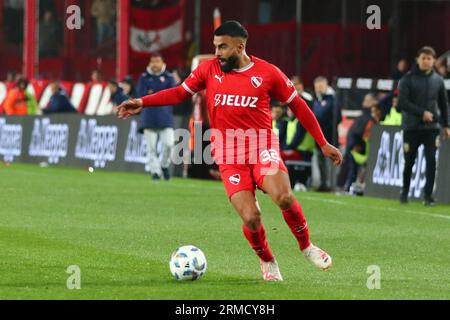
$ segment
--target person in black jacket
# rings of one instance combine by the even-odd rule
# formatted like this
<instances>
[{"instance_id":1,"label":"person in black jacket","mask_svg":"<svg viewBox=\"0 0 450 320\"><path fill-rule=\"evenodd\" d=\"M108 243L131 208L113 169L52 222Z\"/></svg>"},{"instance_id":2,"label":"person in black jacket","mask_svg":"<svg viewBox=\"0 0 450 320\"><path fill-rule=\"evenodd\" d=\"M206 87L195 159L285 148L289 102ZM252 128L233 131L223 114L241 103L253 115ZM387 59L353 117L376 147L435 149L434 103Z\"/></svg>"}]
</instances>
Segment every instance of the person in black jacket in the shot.
<instances>
[{"instance_id":1,"label":"person in black jacket","mask_svg":"<svg viewBox=\"0 0 450 320\"><path fill-rule=\"evenodd\" d=\"M76 113L77 111L70 101L66 94L64 90L62 90L58 82L54 82L50 84L52 95L49 102L47 106L43 111L44 114L59 113Z\"/></svg>"},{"instance_id":2,"label":"person in black jacket","mask_svg":"<svg viewBox=\"0 0 450 320\"><path fill-rule=\"evenodd\" d=\"M400 81L399 86L399 103L398 107L402 114L402 121L404 148L405 167L403 174L403 186L400 198L400 203L407 203L412 171L418 149L422 143L425 149L426 165L426 182L424 192L424 205L435 205L432 195L435 177L436 165L436 153L439 143L439 130L443 127L443 136L446 140L450 137L448 100L444 85L443 78L437 74L433 68L436 58L436 54L433 48L429 47L423 47L418 52L416 61L417 63Z\"/></svg>"},{"instance_id":3,"label":"person in black jacket","mask_svg":"<svg viewBox=\"0 0 450 320\"><path fill-rule=\"evenodd\" d=\"M111 95L110 97L110 101L114 106L118 106L119 105L130 98L119 85L116 80L112 79L108 82L108 87L110 91Z\"/></svg>"}]
</instances>

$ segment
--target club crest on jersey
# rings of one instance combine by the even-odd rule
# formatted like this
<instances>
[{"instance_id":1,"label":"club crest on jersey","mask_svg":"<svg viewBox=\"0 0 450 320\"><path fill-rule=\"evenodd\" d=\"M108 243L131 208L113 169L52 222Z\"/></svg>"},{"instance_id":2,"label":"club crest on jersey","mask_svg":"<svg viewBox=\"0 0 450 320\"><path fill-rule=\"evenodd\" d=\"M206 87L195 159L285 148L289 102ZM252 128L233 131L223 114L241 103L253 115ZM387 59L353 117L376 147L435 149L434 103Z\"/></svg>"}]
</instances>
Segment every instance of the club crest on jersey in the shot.
<instances>
[{"instance_id":1,"label":"club crest on jersey","mask_svg":"<svg viewBox=\"0 0 450 320\"><path fill-rule=\"evenodd\" d=\"M230 183L234 185L238 185L240 182L240 174L235 174L229 177L229 179Z\"/></svg>"},{"instance_id":2,"label":"club crest on jersey","mask_svg":"<svg viewBox=\"0 0 450 320\"><path fill-rule=\"evenodd\" d=\"M294 87L294 86L293 82L289 79L286 80L286 85L289 87Z\"/></svg>"},{"instance_id":3,"label":"club crest on jersey","mask_svg":"<svg viewBox=\"0 0 450 320\"><path fill-rule=\"evenodd\" d=\"M251 81L252 85L256 88L258 88L262 85L263 81L263 78L261 77L257 77L253 76L252 78L251 76Z\"/></svg>"}]
</instances>

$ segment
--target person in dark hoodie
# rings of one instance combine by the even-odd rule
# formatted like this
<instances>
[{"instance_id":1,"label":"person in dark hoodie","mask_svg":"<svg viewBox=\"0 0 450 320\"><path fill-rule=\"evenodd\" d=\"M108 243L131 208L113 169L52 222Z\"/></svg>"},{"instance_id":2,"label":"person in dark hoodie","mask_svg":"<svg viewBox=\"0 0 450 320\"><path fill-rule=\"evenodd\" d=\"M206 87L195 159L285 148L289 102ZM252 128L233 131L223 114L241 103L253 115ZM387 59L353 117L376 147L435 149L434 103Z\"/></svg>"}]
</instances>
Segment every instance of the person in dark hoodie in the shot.
<instances>
[{"instance_id":1,"label":"person in dark hoodie","mask_svg":"<svg viewBox=\"0 0 450 320\"><path fill-rule=\"evenodd\" d=\"M334 145L337 146L337 126L341 121L341 113L330 87L328 85L328 80L322 76L318 76L314 81L314 89L316 98L313 103L313 111L327 140ZM329 166L326 159L320 151L317 154L320 176L320 185L317 191L331 191L330 187L328 186L329 170ZM316 149L320 149L318 145Z\"/></svg>"},{"instance_id":2,"label":"person in dark hoodie","mask_svg":"<svg viewBox=\"0 0 450 320\"><path fill-rule=\"evenodd\" d=\"M171 157L174 145L174 131L173 106L165 106L157 108L145 108L141 114L141 121L140 130L144 135L147 141L150 171L154 180L158 180L163 176L165 180L170 180L170 175L169 168L171 161ZM141 97L167 89L175 87L176 85L173 75L167 71L162 55L153 53L146 71L141 76L138 83L137 89L139 97ZM162 159L160 162L157 152L157 144L158 138L162 145Z\"/></svg>"},{"instance_id":3,"label":"person in dark hoodie","mask_svg":"<svg viewBox=\"0 0 450 320\"><path fill-rule=\"evenodd\" d=\"M436 54L433 48L426 46L418 51L415 66L399 81L399 97L398 108L402 113L403 142L405 165L403 175L403 184L399 202L407 204L412 170L419 146L423 144L425 149L426 167L426 182L424 190L424 205L431 206L436 203L432 196L435 177L436 165L436 152L439 145L439 132L442 127L444 140L450 138L449 119L449 110L447 94L445 90L443 78L433 69L436 58Z\"/></svg>"},{"instance_id":4,"label":"person in dark hoodie","mask_svg":"<svg viewBox=\"0 0 450 320\"><path fill-rule=\"evenodd\" d=\"M49 102L47 106L43 111L44 114L59 113L76 113L77 111L70 101L65 92L60 86L58 82L54 82L50 84L52 95Z\"/></svg>"},{"instance_id":5,"label":"person in dark hoodie","mask_svg":"<svg viewBox=\"0 0 450 320\"><path fill-rule=\"evenodd\" d=\"M337 183L338 186L344 189L344 191L348 192L352 183L356 181L358 170L358 165L355 161L354 156L356 151L360 154L366 154L367 143L366 138L371 126L370 122L376 118L373 115L374 108L380 111L379 114L382 114L380 107L377 107L378 101L374 93L366 93L362 102L362 115L355 119L347 134L347 139L346 148L344 156L344 161L338 176ZM381 120L381 116L377 116L376 124Z\"/></svg>"},{"instance_id":6,"label":"person in dark hoodie","mask_svg":"<svg viewBox=\"0 0 450 320\"><path fill-rule=\"evenodd\" d=\"M119 105L123 102L130 98L129 96L124 93L124 91L114 79L113 79L108 82L108 87L111 93L110 101L114 106L118 106Z\"/></svg>"}]
</instances>

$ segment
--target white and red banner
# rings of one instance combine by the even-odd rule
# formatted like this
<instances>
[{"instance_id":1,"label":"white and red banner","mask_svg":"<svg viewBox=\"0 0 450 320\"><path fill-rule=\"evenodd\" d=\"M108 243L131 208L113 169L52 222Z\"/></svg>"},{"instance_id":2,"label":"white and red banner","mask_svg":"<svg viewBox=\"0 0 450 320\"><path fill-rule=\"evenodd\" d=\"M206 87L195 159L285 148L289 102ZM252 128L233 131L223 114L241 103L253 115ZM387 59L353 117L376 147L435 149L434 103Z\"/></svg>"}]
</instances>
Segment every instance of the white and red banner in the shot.
<instances>
[{"instance_id":1,"label":"white and red banner","mask_svg":"<svg viewBox=\"0 0 450 320\"><path fill-rule=\"evenodd\" d=\"M157 9L148 9L132 7L130 14L130 71L133 73L144 71L148 63L148 59L151 54L157 52L162 54L169 68L184 65L183 34L183 0L178 5Z\"/></svg>"}]
</instances>

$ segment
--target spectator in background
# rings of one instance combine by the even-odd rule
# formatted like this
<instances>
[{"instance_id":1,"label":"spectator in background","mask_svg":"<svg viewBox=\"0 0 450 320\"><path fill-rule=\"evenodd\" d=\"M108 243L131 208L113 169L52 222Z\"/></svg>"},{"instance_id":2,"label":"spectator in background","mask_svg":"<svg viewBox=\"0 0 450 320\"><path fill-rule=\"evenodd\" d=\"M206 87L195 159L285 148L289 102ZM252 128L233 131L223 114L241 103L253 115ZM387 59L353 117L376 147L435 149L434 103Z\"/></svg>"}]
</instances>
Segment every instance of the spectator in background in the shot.
<instances>
[{"instance_id":1,"label":"spectator in background","mask_svg":"<svg viewBox=\"0 0 450 320\"><path fill-rule=\"evenodd\" d=\"M185 32L184 47L184 51L186 54L186 63L185 65L187 70L191 70L192 62L193 59L197 53L197 45L193 38L192 34L189 30Z\"/></svg>"},{"instance_id":2,"label":"spectator in background","mask_svg":"<svg viewBox=\"0 0 450 320\"><path fill-rule=\"evenodd\" d=\"M125 101L130 98L129 96L124 93L124 91L114 79L113 79L108 82L108 87L110 91L111 94L110 101L113 105L113 106L117 106L121 104L124 100Z\"/></svg>"},{"instance_id":3,"label":"spectator in background","mask_svg":"<svg viewBox=\"0 0 450 320\"><path fill-rule=\"evenodd\" d=\"M347 142L344 157L344 161L338 176L337 183L338 187L342 188L348 192L351 185L356 179L357 169L352 153L357 152L364 154L366 153L366 145L364 138L368 132L368 127L373 124L369 124L373 119L373 108L377 108L383 113L381 108L379 107L378 102L374 93L369 93L365 95L362 104L362 115L355 119L347 134ZM377 117L377 123L382 119Z\"/></svg>"},{"instance_id":4,"label":"spectator in background","mask_svg":"<svg viewBox=\"0 0 450 320\"><path fill-rule=\"evenodd\" d=\"M58 55L58 51L61 43L62 43L62 30L61 25L56 19L52 11L48 10L44 12L42 19L39 24L39 54L41 58L50 57L54 57Z\"/></svg>"},{"instance_id":5,"label":"spectator in background","mask_svg":"<svg viewBox=\"0 0 450 320\"><path fill-rule=\"evenodd\" d=\"M181 104L174 108L174 129L189 129L189 121L192 113L193 107L193 103L192 99L187 99ZM172 74L174 78L176 85L183 84L184 80L191 74L183 71L173 70ZM187 177L187 165L183 164L178 165L174 165L173 169L173 175L176 177ZM189 158L189 154L184 154L182 149L179 155L186 159L185 163L187 163ZM181 137L176 143L181 142Z\"/></svg>"},{"instance_id":6,"label":"spectator in background","mask_svg":"<svg viewBox=\"0 0 450 320\"><path fill-rule=\"evenodd\" d=\"M191 99L187 99L180 105L175 108L173 113L174 115L174 128L177 129L184 128L182 129L187 129L189 125L189 119L192 113L193 104ZM186 73L179 72L178 70L173 70L172 75L177 86L183 83L185 79L189 76L190 72Z\"/></svg>"},{"instance_id":7,"label":"spectator in background","mask_svg":"<svg viewBox=\"0 0 450 320\"><path fill-rule=\"evenodd\" d=\"M285 139L284 144L280 144L281 148L280 155L285 162L289 173L291 185L295 191L306 191L309 180L311 176L311 161L315 147L315 143L314 139L300 123L291 110L287 107L287 118Z\"/></svg>"},{"instance_id":8,"label":"spectator in background","mask_svg":"<svg viewBox=\"0 0 450 320\"><path fill-rule=\"evenodd\" d=\"M43 111L44 114L61 113L76 113L77 111L68 98L65 91L60 87L59 83L56 81L50 84L51 92L52 94L49 102L46 107Z\"/></svg>"},{"instance_id":9,"label":"spectator in background","mask_svg":"<svg viewBox=\"0 0 450 320\"><path fill-rule=\"evenodd\" d=\"M286 108L277 100L271 100L272 125L272 129L278 137L280 145L280 149L284 147L286 143L286 132L288 119L286 113Z\"/></svg>"},{"instance_id":10,"label":"spectator in background","mask_svg":"<svg viewBox=\"0 0 450 320\"><path fill-rule=\"evenodd\" d=\"M389 111L384 119L381 123L383 125L387 125L400 126L402 122L402 115L400 111L398 109L398 89L395 89L392 95L391 104Z\"/></svg>"},{"instance_id":11,"label":"spectator in background","mask_svg":"<svg viewBox=\"0 0 450 320\"><path fill-rule=\"evenodd\" d=\"M337 126L341 121L341 113L336 103L334 95L330 93L333 92L328 85L328 81L324 76L319 76L314 81L314 89L316 98L313 103L313 111L327 140L333 145L337 145ZM317 191L329 191L331 190L328 184L329 173L328 175L329 162L323 155L319 146L316 146L318 150L317 154L319 171L320 171L320 185Z\"/></svg>"},{"instance_id":12,"label":"spectator in background","mask_svg":"<svg viewBox=\"0 0 450 320\"><path fill-rule=\"evenodd\" d=\"M449 75L448 72L446 65L437 65L436 68L437 73L444 78L448 78Z\"/></svg>"},{"instance_id":13,"label":"spectator in background","mask_svg":"<svg viewBox=\"0 0 450 320\"><path fill-rule=\"evenodd\" d=\"M102 45L106 40L113 39L115 34L115 27L116 1L114 0L94 0L91 8L91 12L92 16L96 18L97 30L97 46Z\"/></svg>"},{"instance_id":14,"label":"spectator in background","mask_svg":"<svg viewBox=\"0 0 450 320\"><path fill-rule=\"evenodd\" d=\"M102 72L98 69L96 69L92 71L91 76L91 82L94 83L98 83L102 81Z\"/></svg>"},{"instance_id":15,"label":"spectator in background","mask_svg":"<svg viewBox=\"0 0 450 320\"><path fill-rule=\"evenodd\" d=\"M132 76L127 76L121 81L120 86L123 90L124 94L130 97L131 98L137 98L137 94Z\"/></svg>"},{"instance_id":16,"label":"spectator in background","mask_svg":"<svg viewBox=\"0 0 450 320\"><path fill-rule=\"evenodd\" d=\"M354 184L357 180L359 171L366 166L369 154L369 139L371 130L374 124L379 124L383 116L383 110L376 104L371 106L370 111L370 116L369 121L367 121L363 131L354 130L350 130L348 139L350 143L347 148L348 151L346 159L348 168L345 184L345 191L349 192L352 194L362 195L364 188L364 178L361 179L361 183Z\"/></svg>"},{"instance_id":17,"label":"spectator in background","mask_svg":"<svg viewBox=\"0 0 450 320\"><path fill-rule=\"evenodd\" d=\"M40 110L38 104L38 103L34 95L35 94L33 94L27 90L25 90L25 94L27 103L27 111L28 115L36 115L40 114Z\"/></svg>"},{"instance_id":18,"label":"spectator in background","mask_svg":"<svg viewBox=\"0 0 450 320\"><path fill-rule=\"evenodd\" d=\"M6 115L17 116L27 115L28 113L27 97L26 93L26 89L28 85L28 81L24 78L20 78L13 89L9 90L4 103L4 111Z\"/></svg>"},{"instance_id":19,"label":"spectator in background","mask_svg":"<svg viewBox=\"0 0 450 320\"><path fill-rule=\"evenodd\" d=\"M392 72L391 77L391 79L396 80L400 80L403 76L408 70L408 63L406 59L403 58L399 60L396 66L396 69Z\"/></svg>"},{"instance_id":20,"label":"spectator in background","mask_svg":"<svg viewBox=\"0 0 450 320\"><path fill-rule=\"evenodd\" d=\"M448 50L437 59L435 64L436 70L444 79L450 78L450 71L449 73L450 67L450 50Z\"/></svg>"},{"instance_id":21,"label":"spectator in background","mask_svg":"<svg viewBox=\"0 0 450 320\"><path fill-rule=\"evenodd\" d=\"M426 183L424 189L424 205L431 206L435 204L432 194L434 185L436 166L436 153L439 143L439 129L443 127L443 137L446 139L450 138L449 108L447 95L443 79L433 68L436 58L436 54L434 49L426 46L420 49L417 54L416 63L412 68L401 80L399 84L399 109L402 113L403 140L405 165L403 173L403 185L400 197L400 202L404 204L408 202L408 197L410 185L412 170L416 157L419 146L423 143L425 152L426 164Z\"/></svg>"},{"instance_id":22,"label":"spectator in background","mask_svg":"<svg viewBox=\"0 0 450 320\"><path fill-rule=\"evenodd\" d=\"M298 76L293 76L292 75L291 80L299 96L305 100L310 107L312 107L314 98L312 95L304 90L304 86L302 81L301 80Z\"/></svg>"},{"instance_id":23,"label":"spectator in background","mask_svg":"<svg viewBox=\"0 0 450 320\"><path fill-rule=\"evenodd\" d=\"M162 174L165 180L169 180L170 176L169 167L171 163L171 157L174 145L174 131L173 106L164 106L157 108L145 108L141 114L141 118L140 131L144 133L145 139L147 140L150 171L154 180L159 180ZM174 88L176 84L172 74L167 71L162 55L158 54L153 54L146 71L141 76L138 83L138 93L139 97L158 92L165 89ZM162 159L160 163L157 153L157 144L158 138L162 145Z\"/></svg>"}]
</instances>

